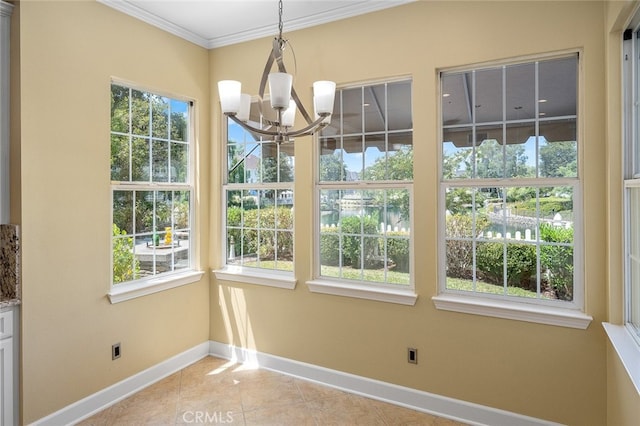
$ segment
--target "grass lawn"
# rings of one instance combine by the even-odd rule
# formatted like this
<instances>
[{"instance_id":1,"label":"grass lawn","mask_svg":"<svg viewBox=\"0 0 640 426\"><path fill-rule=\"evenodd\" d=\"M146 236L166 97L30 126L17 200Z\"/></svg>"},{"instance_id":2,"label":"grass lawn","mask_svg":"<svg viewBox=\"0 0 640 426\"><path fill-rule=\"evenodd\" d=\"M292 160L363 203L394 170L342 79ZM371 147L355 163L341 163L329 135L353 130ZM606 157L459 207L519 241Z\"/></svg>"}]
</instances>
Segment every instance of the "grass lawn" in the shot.
<instances>
[{"instance_id":1,"label":"grass lawn","mask_svg":"<svg viewBox=\"0 0 640 426\"><path fill-rule=\"evenodd\" d=\"M372 282L406 285L410 284L408 273L396 272L391 270L387 272L387 280L384 279L384 270L372 269L366 269L362 270L342 267L342 278L356 280L362 280ZM260 261L260 264L256 261L244 262L243 266L253 267L271 270L289 271L293 271L293 262L289 261L274 261ZM340 267L326 266L323 265L321 269L321 276L340 278Z\"/></svg>"},{"instance_id":2,"label":"grass lawn","mask_svg":"<svg viewBox=\"0 0 640 426\"><path fill-rule=\"evenodd\" d=\"M447 277L446 285L447 289L466 291L473 291L473 281L464 279L454 278ZM504 294L504 287L491 284L481 281L476 281L476 286L475 291L480 293L499 294ZM537 296L536 292L529 291L518 287L507 287L507 295L514 296L532 298L536 298Z\"/></svg>"}]
</instances>

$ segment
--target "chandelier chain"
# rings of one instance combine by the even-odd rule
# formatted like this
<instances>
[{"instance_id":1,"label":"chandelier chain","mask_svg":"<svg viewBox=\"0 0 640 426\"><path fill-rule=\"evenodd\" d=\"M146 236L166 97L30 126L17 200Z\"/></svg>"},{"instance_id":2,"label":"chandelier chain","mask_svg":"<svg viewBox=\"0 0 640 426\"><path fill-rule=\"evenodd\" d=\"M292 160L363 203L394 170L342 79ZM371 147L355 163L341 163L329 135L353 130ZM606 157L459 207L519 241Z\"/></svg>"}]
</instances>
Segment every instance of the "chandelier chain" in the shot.
<instances>
[{"instance_id":1,"label":"chandelier chain","mask_svg":"<svg viewBox=\"0 0 640 426\"><path fill-rule=\"evenodd\" d=\"M283 21L282 17L283 13L283 4L282 0L279 0L279 27L278 25L279 31L279 40L282 40L283 25Z\"/></svg>"}]
</instances>

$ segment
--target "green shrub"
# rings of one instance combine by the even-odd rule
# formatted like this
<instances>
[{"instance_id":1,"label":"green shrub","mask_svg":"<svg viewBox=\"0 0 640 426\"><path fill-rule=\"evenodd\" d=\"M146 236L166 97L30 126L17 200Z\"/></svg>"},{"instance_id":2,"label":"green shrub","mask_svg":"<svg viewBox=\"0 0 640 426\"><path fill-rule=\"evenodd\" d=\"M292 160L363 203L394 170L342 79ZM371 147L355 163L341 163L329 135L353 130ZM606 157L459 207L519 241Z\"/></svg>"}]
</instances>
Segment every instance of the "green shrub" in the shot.
<instances>
[{"instance_id":1,"label":"green shrub","mask_svg":"<svg viewBox=\"0 0 640 426\"><path fill-rule=\"evenodd\" d=\"M320 235L320 264L326 266L339 266L340 256L340 237L338 233L340 227L322 227Z\"/></svg>"},{"instance_id":2,"label":"green shrub","mask_svg":"<svg viewBox=\"0 0 640 426\"><path fill-rule=\"evenodd\" d=\"M538 200L540 213L543 216L549 217L557 213L565 211L572 211L573 207L573 201L567 198L553 197L545 197ZM536 212L536 199L534 198L522 203L525 210Z\"/></svg>"},{"instance_id":3,"label":"green shrub","mask_svg":"<svg viewBox=\"0 0 640 426\"><path fill-rule=\"evenodd\" d=\"M139 261L135 256L133 252L133 247L134 245L132 237L122 237L127 235L126 231L121 229L115 224L113 224L112 236L120 238L113 238L113 284L134 280L139 275L140 269Z\"/></svg>"},{"instance_id":4,"label":"green shrub","mask_svg":"<svg viewBox=\"0 0 640 426\"><path fill-rule=\"evenodd\" d=\"M454 278L471 279L473 276L473 246L471 241L455 239L451 238L471 238L473 235L473 227L472 216L464 214L453 214L446 217L446 235L447 239L446 243L447 277ZM476 236L485 230L489 223L486 217L482 216L478 216L475 230Z\"/></svg>"},{"instance_id":5,"label":"green shrub","mask_svg":"<svg viewBox=\"0 0 640 426\"><path fill-rule=\"evenodd\" d=\"M267 207L259 209L243 210L238 207L228 207L227 212L227 236L229 244L233 238L235 255L259 254L261 260L274 260L277 256L279 260L293 260L293 214L291 209L286 207ZM257 230L258 224L261 229L259 235ZM235 226L239 228L229 228Z\"/></svg>"},{"instance_id":6,"label":"green shrub","mask_svg":"<svg viewBox=\"0 0 640 426\"><path fill-rule=\"evenodd\" d=\"M361 234L374 236L378 234L378 227L377 220L370 217L363 218L356 216L350 216L342 219L340 225L342 236L342 244L343 266L351 266L357 269L375 266L377 248L379 253L378 238L364 237L364 243L361 242Z\"/></svg>"},{"instance_id":7,"label":"green shrub","mask_svg":"<svg viewBox=\"0 0 640 426\"><path fill-rule=\"evenodd\" d=\"M535 245L525 244L507 244L506 269L508 286L518 287L526 289L530 289L533 284L535 289L535 279L532 281L536 274L536 250ZM504 285L504 243L491 242L477 244L476 251L476 262L478 272L482 279L493 284Z\"/></svg>"},{"instance_id":8,"label":"green shrub","mask_svg":"<svg viewBox=\"0 0 640 426\"><path fill-rule=\"evenodd\" d=\"M405 232L388 232L387 236L392 238L387 238L387 258L395 263L394 271L399 272L409 272L410 267L409 242L408 234Z\"/></svg>"},{"instance_id":9,"label":"green shrub","mask_svg":"<svg viewBox=\"0 0 640 426\"><path fill-rule=\"evenodd\" d=\"M540 249L541 265L549 285L554 292L557 298L563 300L573 300L573 281L574 277L573 258L573 246L563 246L542 244ZM541 238L544 242L567 243L573 244L573 228L568 229L544 223L540 227L540 232Z\"/></svg>"}]
</instances>

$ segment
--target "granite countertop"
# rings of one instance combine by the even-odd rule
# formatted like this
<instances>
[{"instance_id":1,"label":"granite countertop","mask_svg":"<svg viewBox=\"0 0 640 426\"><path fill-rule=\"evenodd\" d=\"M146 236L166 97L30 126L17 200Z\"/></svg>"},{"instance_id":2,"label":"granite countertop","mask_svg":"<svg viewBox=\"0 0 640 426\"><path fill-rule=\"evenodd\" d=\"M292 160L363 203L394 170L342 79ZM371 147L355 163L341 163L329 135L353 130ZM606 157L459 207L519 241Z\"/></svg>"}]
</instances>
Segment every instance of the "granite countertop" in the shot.
<instances>
[{"instance_id":1,"label":"granite countertop","mask_svg":"<svg viewBox=\"0 0 640 426\"><path fill-rule=\"evenodd\" d=\"M12 306L20 304L21 300L20 271L20 231L18 225L0 224L0 265L2 265L0 272L0 307Z\"/></svg>"}]
</instances>

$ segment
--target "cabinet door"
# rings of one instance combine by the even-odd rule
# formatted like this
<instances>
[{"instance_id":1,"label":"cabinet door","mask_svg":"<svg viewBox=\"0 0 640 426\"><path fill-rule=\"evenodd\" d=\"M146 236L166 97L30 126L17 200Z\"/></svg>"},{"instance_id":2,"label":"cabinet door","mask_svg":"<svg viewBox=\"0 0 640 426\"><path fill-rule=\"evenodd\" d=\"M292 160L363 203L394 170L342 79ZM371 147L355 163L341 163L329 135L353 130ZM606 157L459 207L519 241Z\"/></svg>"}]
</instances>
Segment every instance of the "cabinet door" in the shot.
<instances>
[{"instance_id":1,"label":"cabinet door","mask_svg":"<svg viewBox=\"0 0 640 426\"><path fill-rule=\"evenodd\" d=\"M0 340L0 376L1 380L0 409L0 425L5 426L12 426L14 422L13 386L14 381L13 374L13 338L8 338L6 339Z\"/></svg>"}]
</instances>

